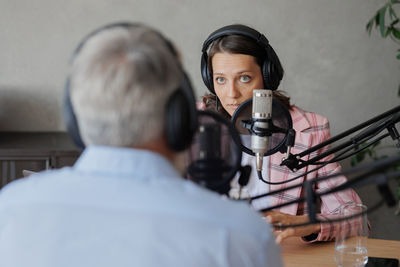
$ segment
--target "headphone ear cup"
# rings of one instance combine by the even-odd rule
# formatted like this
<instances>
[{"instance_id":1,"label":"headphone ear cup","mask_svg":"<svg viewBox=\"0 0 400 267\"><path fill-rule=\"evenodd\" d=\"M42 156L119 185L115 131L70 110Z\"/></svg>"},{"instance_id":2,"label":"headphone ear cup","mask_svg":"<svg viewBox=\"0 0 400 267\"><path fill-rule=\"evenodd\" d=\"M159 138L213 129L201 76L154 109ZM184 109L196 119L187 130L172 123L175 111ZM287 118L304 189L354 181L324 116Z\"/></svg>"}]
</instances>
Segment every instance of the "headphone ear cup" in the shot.
<instances>
[{"instance_id":1,"label":"headphone ear cup","mask_svg":"<svg viewBox=\"0 0 400 267\"><path fill-rule=\"evenodd\" d=\"M201 72L202 78L204 83L211 93L215 94L215 91L213 86L213 82L212 75L209 70L207 62L208 58L208 56L206 52L205 51L202 55L201 62Z\"/></svg>"},{"instance_id":2,"label":"headphone ear cup","mask_svg":"<svg viewBox=\"0 0 400 267\"><path fill-rule=\"evenodd\" d=\"M279 85L282 78L280 77L275 68L275 66L271 61L267 60L265 60L263 65L262 72L264 84L265 89L273 90L273 91L277 89Z\"/></svg>"},{"instance_id":3,"label":"headphone ear cup","mask_svg":"<svg viewBox=\"0 0 400 267\"><path fill-rule=\"evenodd\" d=\"M166 112L165 125L167 140L168 144L170 148L177 152L182 151L190 145L193 137L194 132L192 130L191 124L193 124L191 117L193 112L187 99L182 90L183 89L179 89L172 94L167 103Z\"/></svg>"},{"instance_id":4,"label":"headphone ear cup","mask_svg":"<svg viewBox=\"0 0 400 267\"><path fill-rule=\"evenodd\" d=\"M84 149L85 147L84 143L81 138L78 125L75 114L73 110L72 103L70 97L70 79L68 76L64 90L63 105L63 116L66 127L69 134L73 140L74 142L79 148Z\"/></svg>"},{"instance_id":5,"label":"headphone ear cup","mask_svg":"<svg viewBox=\"0 0 400 267\"><path fill-rule=\"evenodd\" d=\"M263 80L264 84L264 88L270 90L274 90L276 89L272 87L271 80L271 73L270 69L271 65L269 61L270 60L264 60L263 66L262 69Z\"/></svg>"},{"instance_id":6,"label":"headphone ear cup","mask_svg":"<svg viewBox=\"0 0 400 267\"><path fill-rule=\"evenodd\" d=\"M266 52L267 50L267 55L263 65L262 71L264 80L264 85L266 89L272 90L276 90L278 87L283 77L283 68L275 52L271 46L268 46Z\"/></svg>"}]
</instances>

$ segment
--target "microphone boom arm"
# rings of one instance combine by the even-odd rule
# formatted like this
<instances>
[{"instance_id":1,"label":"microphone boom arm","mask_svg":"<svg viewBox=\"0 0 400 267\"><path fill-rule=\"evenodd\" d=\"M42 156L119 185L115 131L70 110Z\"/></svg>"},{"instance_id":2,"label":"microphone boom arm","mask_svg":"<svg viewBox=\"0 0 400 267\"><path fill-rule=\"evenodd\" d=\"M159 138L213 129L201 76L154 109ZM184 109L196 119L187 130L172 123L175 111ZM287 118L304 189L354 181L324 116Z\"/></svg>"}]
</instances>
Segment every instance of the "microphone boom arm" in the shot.
<instances>
[{"instance_id":1,"label":"microphone boom arm","mask_svg":"<svg viewBox=\"0 0 400 267\"><path fill-rule=\"evenodd\" d=\"M367 137L373 134L379 133L381 131L386 127L393 139L398 139L397 147L400 147L399 134L397 130L394 126L394 124L400 121L400 113L393 116L391 120L385 122L384 124L377 128L372 128L365 132L334 148L332 148L324 152L319 155L312 158L307 161L301 160L301 158L329 145L332 143L344 138L362 129L387 117L393 114L400 112L400 105L373 118L352 128L333 137L325 141L302 152L294 155L290 154L282 161L281 165L286 166L293 171L296 171L311 164L318 162L318 160L322 159L343 149L351 145L355 145L362 141Z\"/></svg>"}]
</instances>

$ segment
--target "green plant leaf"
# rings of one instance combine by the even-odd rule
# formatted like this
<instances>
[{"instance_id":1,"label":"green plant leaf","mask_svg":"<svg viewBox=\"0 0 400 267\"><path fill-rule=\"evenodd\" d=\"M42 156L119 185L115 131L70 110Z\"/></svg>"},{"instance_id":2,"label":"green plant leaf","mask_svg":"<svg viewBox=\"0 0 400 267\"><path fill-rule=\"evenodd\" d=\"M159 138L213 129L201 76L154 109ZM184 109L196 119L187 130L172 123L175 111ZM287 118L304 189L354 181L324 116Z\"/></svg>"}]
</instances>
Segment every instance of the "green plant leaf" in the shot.
<instances>
[{"instance_id":1,"label":"green plant leaf","mask_svg":"<svg viewBox=\"0 0 400 267\"><path fill-rule=\"evenodd\" d=\"M395 38L400 40L400 30L394 27L392 29L392 33Z\"/></svg>"},{"instance_id":2,"label":"green plant leaf","mask_svg":"<svg viewBox=\"0 0 400 267\"><path fill-rule=\"evenodd\" d=\"M397 19L397 16L391 5L388 7L390 18L393 19Z\"/></svg>"},{"instance_id":3,"label":"green plant leaf","mask_svg":"<svg viewBox=\"0 0 400 267\"><path fill-rule=\"evenodd\" d=\"M367 23L366 28L366 30L370 36L371 33L374 21L374 19L372 19Z\"/></svg>"},{"instance_id":4,"label":"green plant leaf","mask_svg":"<svg viewBox=\"0 0 400 267\"><path fill-rule=\"evenodd\" d=\"M392 27L394 27L399 21L398 17L397 19L393 20L390 25Z\"/></svg>"},{"instance_id":5,"label":"green plant leaf","mask_svg":"<svg viewBox=\"0 0 400 267\"><path fill-rule=\"evenodd\" d=\"M375 26L378 27L380 19L380 15L379 11L378 11L375 16L374 18L375 22Z\"/></svg>"},{"instance_id":6,"label":"green plant leaf","mask_svg":"<svg viewBox=\"0 0 400 267\"><path fill-rule=\"evenodd\" d=\"M352 156L351 161L351 166L353 167L357 165L357 162L354 156L353 158Z\"/></svg>"},{"instance_id":7,"label":"green plant leaf","mask_svg":"<svg viewBox=\"0 0 400 267\"><path fill-rule=\"evenodd\" d=\"M384 37L385 38L392 32L392 28L388 27L387 29L386 27L386 31Z\"/></svg>"},{"instance_id":8,"label":"green plant leaf","mask_svg":"<svg viewBox=\"0 0 400 267\"><path fill-rule=\"evenodd\" d=\"M381 142L382 141L379 141L377 142L372 145L372 149L378 146Z\"/></svg>"},{"instance_id":9,"label":"green plant leaf","mask_svg":"<svg viewBox=\"0 0 400 267\"><path fill-rule=\"evenodd\" d=\"M382 37L385 37L385 15L387 7L387 5L386 5L380 9L379 12L379 22L380 32Z\"/></svg>"}]
</instances>

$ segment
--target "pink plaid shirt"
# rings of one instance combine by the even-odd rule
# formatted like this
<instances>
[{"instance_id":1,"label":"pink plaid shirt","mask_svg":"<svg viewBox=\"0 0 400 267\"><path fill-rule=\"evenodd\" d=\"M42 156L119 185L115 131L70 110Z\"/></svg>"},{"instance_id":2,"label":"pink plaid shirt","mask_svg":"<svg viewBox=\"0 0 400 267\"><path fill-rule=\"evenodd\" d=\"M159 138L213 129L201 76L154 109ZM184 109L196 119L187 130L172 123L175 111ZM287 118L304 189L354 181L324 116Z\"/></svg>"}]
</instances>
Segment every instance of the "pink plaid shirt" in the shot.
<instances>
[{"instance_id":1,"label":"pink plaid shirt","mask_svg":"<svg viewBox=\"0 0 400 267\"><path fill-rule=\"evenodd\" d=\"M296 132L295 144L292 150L292 154L297 154L330 138L330 131L328 119L320 115L305 111L295 106L292 106L291 115L293 122L293 127ZM348 190L326 195L320 199L320 210L318 216L319 219L332 219L338 216L339 206L345 203L350 202L362 203L355 190ZM276 153L268 157L269 162L268 175L273 183L288 180L302 173L315 168L315 165L308 166L296 172L292 172L286 166L280 166L284 155L280 153ZM316 171L308 174L300 178L282 185L270 185L269 191L273 191L301 183L306 180L333 174L341 171L341 166L337 163L331 163ZM296 188L269 197L270 206L274 206L289 201L297 199L305 194L300 186ZM320 192L337 186L347 181L346 176L339 176L317 183L315 191ZM333 240L335 236L335 224L322 223L320 232L314 241L324 241ZM305 204L294 204L280 208L280 212L296 215L301 215L307 213L307 208ZM324 148L311 154L312 158L328 148ZM320 161L327 161L335 156L331 155ZM302 159L307 161L311 155L306 155Z\"/></svg>"},{"instance_id":2,"label":"pink plaid shirt","mask_svg":"<svg viewBox=\"0 0 400 267\"><path fill-rule=\"evenodd\" d=\"M292 154L297 154L325 141L330 138L330 129L328 119L318 114L302 110L296 106L292 105L290 112L293 123L293 127L296 132L295 144L291 151ZM359 196L353 189L348 190L326 195L319 200L319 212L316 217L321 220L339 218L339 208L342 204L350 202L361 203ZM264 159L264 163L268 164L263 173L264 178L268 176L271 182L278 182L288 180L316 167L315 165L308 166L296 172L292 172L289 168L280 165L285 154L278 152ZM310 173L291 182L280 185L268 185L260 181L255 182L256 186L269 186L268 191L273 191L302 183L304 181L337 173L341 171L341 166L337 163L332 163L326 165L318 170ZM298 187L269 197L265 207L270 207L295 200L305 195L301 187ZM337 176L330 179L322 181L316 184L315 192L322 192L335 187L347 181L346 176ZM321 223L321 230L316 239L311 241L329 241L335 238L336 225L328 223ZM300 204L294 204L285 206L279 209L281 212L293 215L302 215L307 213L307 208L305 203ZM309 155L304 156L302 160L308 160L310 156L314 157L328 149L328 146ZM258 179L255 169L253 170L250 179ZM206 109L204 103L198 103L197 109ZM331 155L319 161L328 161L335 156ZM261 189L256 191L266 191ZM262 202L262 199L257 200Z\"/></svg>"}]
</instances>

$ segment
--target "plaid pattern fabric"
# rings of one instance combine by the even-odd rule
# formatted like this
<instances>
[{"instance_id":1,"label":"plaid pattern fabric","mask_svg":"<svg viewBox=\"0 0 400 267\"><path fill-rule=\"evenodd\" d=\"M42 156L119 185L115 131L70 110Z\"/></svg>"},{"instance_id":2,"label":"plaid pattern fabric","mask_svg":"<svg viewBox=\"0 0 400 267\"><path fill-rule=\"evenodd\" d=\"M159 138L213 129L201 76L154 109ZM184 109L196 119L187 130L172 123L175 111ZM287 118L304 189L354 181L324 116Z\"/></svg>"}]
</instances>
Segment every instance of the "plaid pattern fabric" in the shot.
<instances>
[{"instance_id":1,"label":"plaid pattern fabric","mask_svg":"<svg viewBox=\"0 0 400 267\"><path fill-rule=\"evenodd\" d=\"M328 119L318 114L302 110L298 107L293 105L290 111L293 123L293 128L296 132L295 144L292 150L292 154L297 154L302 152L307 149L323 142L330 138L330 129ZM332 194L326 195L319 199L319 212L316 217L321 220L332 219L338 218L339 211L339 207L343 204L350 202L361 203L360 198L354 190L350 189ZM284 156L283 154L278 152L264 159L269 165L263 173L263 177L269 177L271 182L279 182L289 180L318 166L312 165L308 166L296 172L292 172L289 168L280 165ZM316 171L310 173L291 182L280 185L268 185L262 182L256 182L257 186L269 186L268 191L273 191L302 183L303 181L325 176L341 172L341 166L337 163L331 163ZM297 199L305 195L301 187L298 187L269 197L268 200L263 207L268 207L277 205ZM321 226L321 230L316 239L311 241L329 241L335 239L336 224L324 223ZM347 181L346 176L337 176L319 183L314 188L316 192L322 192L328 189L333 188ZM300 215L307 214L307 207L305 203L285 206L278 210L284 213L295 215ZM303 157L303 161L316 156L330 148L326 147ZM197 103L197 108L201 110L207 109L202 102ZM252 171L250 179L258 179L256 172ZM319 161L328 161L335 156L331 155ZM266 192L260 188L260 191Z\"/></svg>"},{"instance_id":2,"label":"plaid pattern fabric","mask_svg":"<svg viewBox=\"0 0 400 267\"><path fill-rule=\"evenodd\" d=\"M293 127L296 132L295 144L292 150L292 154L297 154L330 138L330 131L328 119L320 115L305 111L295 106L292 106L291 114L293 122ZM323 196L320 200L320 208L318 218L322 220L327 219L332 219L338 216L339 206L345 203L350 202L362 203L355 190L350 190L342 191L336 193ZM275 153L269 157L269 162L268 175L273 183L288 180L316 167L315 165L308 166L296 172L292 172L286 166L280 166L284 155L280 153ZM270 185L269 191L281 189L301 183L306 180L333 174L341 171L341 166L337 163L331 163L316 171L310 173L300 178L282 185ZM271 196L269 205L273 206L297 199L305 194L300 186L294 189L285 191L279 194ZM326 190L337 186L347 181L347 178L343 176L339 176L320 182L316 185L315 192L322 192ZM315 241L324 241L333 240L335 236L335 225L326 223L321 224L321 231ZM301 215L307 213L307 208L305 204L293 204L278 209L282 212L294 215ZM306 156L301 159L306 160L319 154L328 149L327 147ZM331 155L320 161L327 161L335 157Z\"/></svg>"}]
</instances>

